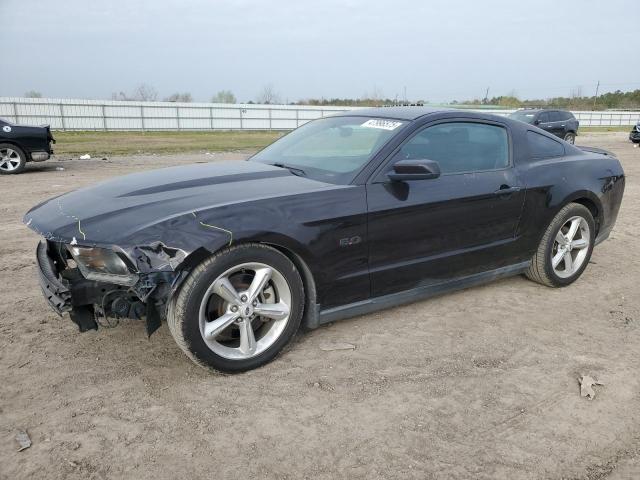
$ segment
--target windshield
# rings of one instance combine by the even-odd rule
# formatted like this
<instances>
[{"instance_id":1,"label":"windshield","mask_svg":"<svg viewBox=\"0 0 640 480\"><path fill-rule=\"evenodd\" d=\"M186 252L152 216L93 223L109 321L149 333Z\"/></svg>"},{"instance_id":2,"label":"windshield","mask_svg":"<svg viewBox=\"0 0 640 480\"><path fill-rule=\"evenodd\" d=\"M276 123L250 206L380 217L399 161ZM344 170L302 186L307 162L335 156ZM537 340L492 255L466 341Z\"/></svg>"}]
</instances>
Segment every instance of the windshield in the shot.
<instances>
[{"instance_id":1,"label":"windshield","mask_svg":"<svg viewBox=\"0 0 640 480\"><path fill-rule=\"evenodd\" d=\"M521 110L513 113L509 115L509 119L510 118L521 121L526 123L533 124L534 119L536 115L536 112L529 111L525 110Z\"/></svg>"},{"instance_id":2,"label":"windshield","mask_svg":"<svg viewBox=\"0 0 640 480\"><path fill-rule=\"evenodd\" d=\"M380 119L354 116L342 117L324 118L307 123L264 149L250 159L253 161L290 168L294 173L330 183L341 184L349 184L361 169L389 139L398 133L407 122L391 119Z\"/></svg>"}]
</instances>

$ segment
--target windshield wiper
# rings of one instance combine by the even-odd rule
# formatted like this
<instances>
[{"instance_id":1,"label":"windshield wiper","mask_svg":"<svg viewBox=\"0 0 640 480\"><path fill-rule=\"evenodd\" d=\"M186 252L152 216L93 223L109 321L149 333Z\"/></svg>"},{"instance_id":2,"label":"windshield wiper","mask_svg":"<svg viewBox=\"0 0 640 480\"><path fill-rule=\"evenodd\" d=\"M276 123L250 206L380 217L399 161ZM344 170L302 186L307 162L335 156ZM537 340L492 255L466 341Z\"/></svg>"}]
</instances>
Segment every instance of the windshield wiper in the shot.
<instances>
[{"instance_id":1,"label":"windshield wiper","mask_svg":"<svg viewBox=\"0 0 640 480\"><path fill-rule=\"evenodd\" d=\"M285 168L295 175L300 176L306 176L306 172L302 169L298 168L282 163L274 163L271 165L281 168Z\"/></svg>"}]
</instances>

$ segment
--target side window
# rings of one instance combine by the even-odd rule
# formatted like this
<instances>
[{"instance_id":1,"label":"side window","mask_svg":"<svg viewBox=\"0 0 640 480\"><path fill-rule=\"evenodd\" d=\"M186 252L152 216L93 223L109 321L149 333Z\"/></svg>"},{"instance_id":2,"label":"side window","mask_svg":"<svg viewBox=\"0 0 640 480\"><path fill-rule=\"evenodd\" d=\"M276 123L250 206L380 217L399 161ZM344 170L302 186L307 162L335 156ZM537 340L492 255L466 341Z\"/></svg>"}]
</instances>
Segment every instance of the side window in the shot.
<instances>
[{"instance_id":1,"label":"side window","mask_svg":"<svg viewBox=\"0 0 640 480\"><path fill-rule=\"evenodd\" d=\"M565 117L563 112L555 111L551 112L549 112L550 114L550 121L553 122L557 122L565 120Z\"/></svg>"},{"instance_id":2,"label":"side window","mask_svg":"<svg viewBox=\"0 0 640 480\"><path fill-rule=\"evenodd\" d=\"M546 158L560 156L564 155L565 152L562 144L550 138L532 131L527 131L527 139L532 158Z\"/></svg>"},{"instance_id":3,"label":"side window","mask_svg":"<svg viewBox=\"0 0 640 480\"><path fill-rule=\"evenodd\" d=\"M575 120L575 119L574 115L570 112L566 111L568 112L563 112L564 118L566 120Z\"/></svg>"},{"instance_id":4,"label":"side window","mask_svg":"<svg viewBox=\"0 0 640 480\"><path fill-rule=\"evenodd\" d=\"M425 128L406 142L395 156L394 161L405 159L427 159L437 161L443 174L500 169L509 166L509 148L507 131L503 127L479 123L453 122L440 124Z\"/></svg>"},{"instance_id":5,"label":"side window","mask_svg":"<svg viewBox=\"0 0 640 480\"><path fill-rule=\"evenodd\" d=\"M543 112L539 115L538 119L540 123L548 123L551 121L550 118L549 112Z\"/></svg>"}]
</instances>

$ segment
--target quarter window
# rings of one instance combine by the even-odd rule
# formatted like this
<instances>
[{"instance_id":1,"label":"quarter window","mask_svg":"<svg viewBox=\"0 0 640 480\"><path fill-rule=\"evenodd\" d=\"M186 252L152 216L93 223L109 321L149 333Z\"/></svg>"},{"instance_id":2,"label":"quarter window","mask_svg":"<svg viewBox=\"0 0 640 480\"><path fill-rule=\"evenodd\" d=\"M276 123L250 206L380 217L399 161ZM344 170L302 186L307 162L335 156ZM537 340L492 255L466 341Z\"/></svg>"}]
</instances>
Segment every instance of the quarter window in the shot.
<instances>
[{"instance_id":1,"label":"quarter window","mask_svg":"<svg viewBox=\"0 0 640 480\"><path fill-rule=\"evenodd\" d=\"M403 145L395 157L395 161L403 159L427 159L437 161L443 174L452 173L493 170L507 167L509 163L509 147L507 131L504 127L478 123L455 122L439 124L422 130Z\"/></svg>"},{"instance_id":2,"label":"quarter window","mask_svg":"<svg viewBox=\"0 0 640 480\"><path fill-rule=\"evenodd\" d=\"M561 156L565 153L564 148L562 144L550 138L532 131L527 131L527 138L530 151L532 158L545 158Z\"/></svg>"}]
</instances>

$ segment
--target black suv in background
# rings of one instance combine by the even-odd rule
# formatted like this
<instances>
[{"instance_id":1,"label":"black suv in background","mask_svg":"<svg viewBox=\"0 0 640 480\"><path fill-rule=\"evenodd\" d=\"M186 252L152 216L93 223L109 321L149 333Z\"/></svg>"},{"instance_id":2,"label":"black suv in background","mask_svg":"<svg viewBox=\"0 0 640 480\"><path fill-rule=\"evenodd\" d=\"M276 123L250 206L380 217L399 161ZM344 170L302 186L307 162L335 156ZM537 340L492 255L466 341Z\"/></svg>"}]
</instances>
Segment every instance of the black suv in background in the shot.
<instances>
[{"instance_id":1,"label":"black suv in background","mask_svg":"<svg viewBox=\"0 0 640 480\"><path fill-rule=\"evenodd\" d=\"M48 125L38 126L25 126L13 124L4 119L0 118L0 175L5 174L15 174L23 172L27 162L39 162L47 160L53 152L51 144L55 142Z\"/></svg>"},{"instance_id":2,"label":"black suv in background","mask_svg":"<svg viewBox=\"0 0 640 480\"><path fill-rule=\"evenodd\" d=\"M640 121L637 122L637 123L632 129L629 135L629 139L634 143L640 143Z\"/></svg>"},{"instance_id":3,"label":"black suv in background","mask_svg":"<svg viewBox=\"0 0 640 480\"><path fill-rule=\"evenodd\" d=\"M571 112L562 110L532 109L523 109L510 114L508 117L534 125L573 144L578 131L579 122Z\"/></svg>"}]
</instances>

